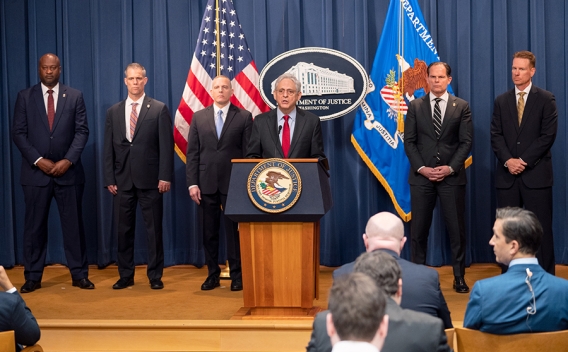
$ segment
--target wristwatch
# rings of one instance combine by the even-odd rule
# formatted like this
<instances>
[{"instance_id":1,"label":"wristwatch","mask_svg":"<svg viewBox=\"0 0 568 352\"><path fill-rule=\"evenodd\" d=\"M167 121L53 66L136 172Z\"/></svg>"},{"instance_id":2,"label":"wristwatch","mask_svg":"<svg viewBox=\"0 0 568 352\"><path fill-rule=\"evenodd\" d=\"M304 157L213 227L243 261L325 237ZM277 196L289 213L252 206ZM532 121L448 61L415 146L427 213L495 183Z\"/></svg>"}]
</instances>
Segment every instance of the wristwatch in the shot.
<instances>
[{"instance_id":1,"label":"wristwatch","mask_svg":"<svg viewBox=\"0 0 568 352\"><path fill-rule=\"evenodd\" d=\"M450 171L450 175L454 175L455 172L454 171L452 167L450 166L448 166Z\"/></svg>"}]
</instances>

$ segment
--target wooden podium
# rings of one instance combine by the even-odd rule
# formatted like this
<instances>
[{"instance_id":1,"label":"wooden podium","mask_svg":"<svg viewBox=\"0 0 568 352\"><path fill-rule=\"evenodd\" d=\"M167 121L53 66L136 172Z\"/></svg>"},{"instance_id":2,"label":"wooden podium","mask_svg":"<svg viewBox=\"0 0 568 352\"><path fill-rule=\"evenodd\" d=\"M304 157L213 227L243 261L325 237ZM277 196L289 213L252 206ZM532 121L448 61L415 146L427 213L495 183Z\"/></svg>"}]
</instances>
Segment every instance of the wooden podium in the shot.
<instances>
[{"instance_id":1,"label":"wooden podium","mask_svg":"<svg viewBox=\"0 0 568 352\"><path fill-rule=\"evenodd\" d=\"M316 159L285 159L295 167L302 181L302 191L295 205L283 213L269 213L257 208L249 198L247 187L250 172L262 160L246 159L234 159L225 213L231 220L239 222L244 308L239 311L242 319L263 319L312 317L317 311L313 306L313 300L319 297L318 287L319 281L319 220L332 207L332 201L328 173Z\"/></svg>"}]
</instances>

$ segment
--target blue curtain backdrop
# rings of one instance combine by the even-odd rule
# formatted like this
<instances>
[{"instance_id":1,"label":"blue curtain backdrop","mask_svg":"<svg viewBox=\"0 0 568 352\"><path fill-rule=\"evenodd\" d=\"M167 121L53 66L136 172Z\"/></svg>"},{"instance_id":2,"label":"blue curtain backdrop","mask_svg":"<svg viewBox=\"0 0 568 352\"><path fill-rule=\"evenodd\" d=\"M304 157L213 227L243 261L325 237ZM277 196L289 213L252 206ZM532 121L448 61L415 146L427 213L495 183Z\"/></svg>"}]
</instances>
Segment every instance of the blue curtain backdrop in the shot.
<instances>
[{"instance_id":1,"label":"blue curtain backdrop","mask_svg":"<svg viewBox=\"0 0 568 352\"><path fill-rule=\"evenodd\" d=\"M1 145L0 264L10 267L22 263L22 236L24 216L23 192L19 183L21 155L11 140L10 129L17 92L38 82L37 61L45 52L55 52L60 58L63 66L61 81L84 92L91 136L82 156L87 175L84 199L84 216L88 246L88 262L102 267L114 262L116 255L116 239L112 231L112 196L103 188L102 157L105 112L110 106L126 97L126 90L122 80L124 67L132 61L143 63L148 73L147 94L167 103L173 113L178 106L193 53L206 0L0 0L0 81ZM566 151L567 39L568 5L562 0L454 0L418 0L441 58L453 67L453 92L470 103L474 125L473 166L468 169L467 213L468 263L493 262L494 256L487 242L491 236L495 207L494 173L495 159L490 146L489 126L495 96L513 87L510 76L511 55L518 50L531 50L537 56L537 69L533 83L556 94L560 118L558 135L552 151L554 163L554 235L557 263L568 263L566 184L567 172ZM356 59L370 72L390 0L234 0L235 7L259 71L272 58L288 50L310 46L329 47L346 53ZM321 264L335 266L352 260L364 250L361 237L368 217L379 211L394 211L389 197L359 157L350 141L354 112L341 118L323 123L325 149L330 161L334 206L321 222ZM196 208L189 198L185 183L184 165L176 156L173 188L165 197L164 241L166 265L186 264L203 265L204 261L198 229ZM437 211L431 231L428 265L450 264L450 252L442 218ZM50 213L48 263L65 263L57 208L53 206ZM145 229L139 216L137 227L136 263L146 263ZM409 256L407 247L402 255Z\"/></svg>"}]
</instances>

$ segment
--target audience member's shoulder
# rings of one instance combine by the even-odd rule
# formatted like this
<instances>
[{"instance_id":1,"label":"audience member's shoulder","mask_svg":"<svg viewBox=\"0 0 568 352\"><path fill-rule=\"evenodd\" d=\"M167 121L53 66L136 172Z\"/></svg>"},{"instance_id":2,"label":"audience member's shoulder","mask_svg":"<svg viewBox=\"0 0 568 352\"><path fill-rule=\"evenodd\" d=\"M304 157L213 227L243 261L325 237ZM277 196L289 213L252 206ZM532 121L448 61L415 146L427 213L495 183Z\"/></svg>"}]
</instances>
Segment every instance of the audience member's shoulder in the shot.
<instances>
[{"instance_id":1,"label":"audience member's shoulder","mask_svg":"<svg viewBox=\"0 0 568 352\"><path fill-rule=\"evenodd\" d=\"M345 264L333 271L332 275L334 279L335 279L343 275L349 274L349 273L353 272L354 262L349 263Z\"/></svg>"},{"instance_id":2,"label":"audience member's shoulder","mask_svg":"<svg viewBox=\"0 0 568 352\"><path fill-rule=\"evenodd\" d=\"M434 278L438 279L440 277L439 276L438 272L434 269L421 264L417 264L407 260L400 258L398 261L403 271L404 274L405 272L405 268L412 271L413 272L418 273L423 277Z\"/></svg>"}]
</instances>

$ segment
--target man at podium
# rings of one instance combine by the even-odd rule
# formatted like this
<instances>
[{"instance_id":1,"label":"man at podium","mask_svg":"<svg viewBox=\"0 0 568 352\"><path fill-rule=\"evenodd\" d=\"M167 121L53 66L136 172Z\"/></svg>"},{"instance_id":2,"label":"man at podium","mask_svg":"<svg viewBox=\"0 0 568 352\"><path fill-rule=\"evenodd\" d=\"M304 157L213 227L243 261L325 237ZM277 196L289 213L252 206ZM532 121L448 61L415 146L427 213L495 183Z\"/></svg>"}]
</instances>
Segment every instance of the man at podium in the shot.
<instances>
[{"instance_id":1,"label":"man at podium","mask_svg":"<svg viewBox=\"0 0 568 352\"><path fill-rule=\"evenodd\" d=\"M292 73L285 73L277 78L273 94L278 106L277 108L259 115L254 119L251 136L248 146L247 158L317 158L326 161L323 145L320 120L317 115L303 110L295 105L302 95L300 82Z\"/></svg>"}]
</instances>

